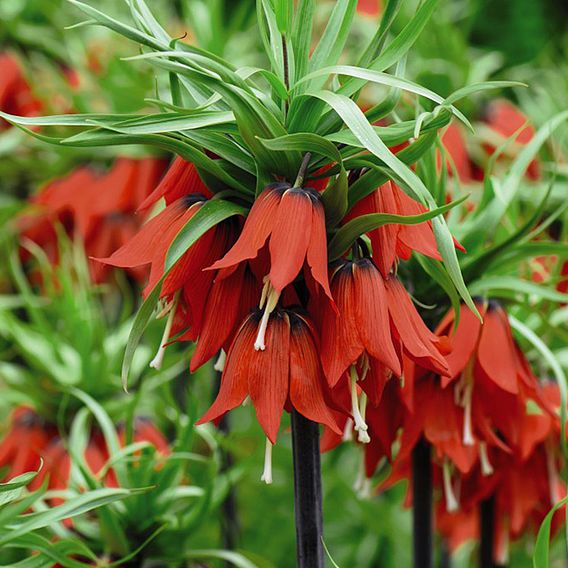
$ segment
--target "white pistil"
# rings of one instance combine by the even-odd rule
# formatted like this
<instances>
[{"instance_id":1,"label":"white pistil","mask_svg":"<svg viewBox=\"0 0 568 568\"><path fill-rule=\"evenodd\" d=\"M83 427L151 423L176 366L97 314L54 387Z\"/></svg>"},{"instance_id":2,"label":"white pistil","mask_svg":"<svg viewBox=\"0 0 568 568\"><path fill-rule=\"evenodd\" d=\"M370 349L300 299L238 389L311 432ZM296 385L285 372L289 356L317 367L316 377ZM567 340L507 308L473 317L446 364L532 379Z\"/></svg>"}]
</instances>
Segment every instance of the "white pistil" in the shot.
<instances>
[{"instance_id":1,"label":"white pistil","mask_svg":"<svg viewBox=\"0 0 568 568\"><path fill-rule=\"evenodd\" d=\"M264 312L259 326L256 340L254 345L254 349L264 351L266 347L265 342L265 336L270 315L277 305L281 293L276 292L268 280L266 278L261 297L260 308L264 308Z\"/></svg>"},{"instance_id":2,"label":"white pistil","mask_svg":"<svg viewBox=\"0 0 568 568\"><path fill-rule=\"evenodd\" d=\"M261 481L264 481L267 485L272 484L273 480L272 475L272 449L273 445L268 438L266 438L265 453L264 468L263 473L261 477Z\"/></svg>"},{"instance_id":3,"label":"white pistil","mask_svg":"<svg viewBox=\"0 0 568 568\"><path fill-rule=\"evenodd\" d=\"M445 459L443 466L443 482L444 492L446 504L446 510L451 513L457 511L459 508L459 504L454 493L451 477L450 463Z\"/></svg>"},{"instance_id":4,"label":"white pistil","mask_svg":"<svg viewBox=\"0 0 568 568\"><path fill-rule=\"evenodd\" d=\"M179 291L175 293L172 302L158 315L161 317L168 315L166 323L159 347L155 356L149 364L150 367L160 371L162 366L165 353L166 344L170 335L179 299Z\"/></svg>"},{"instance_id":5,"label":"white pistil","mask_svg":"<svg viewBox=\"0 0 568 568\"><path fill-rule=\"evenodd\" d=\"M361 399L363 406L363 415L361 412L359 406L359 400L357 390L357 383L358 377L355 365L352 365L350 370L351 378L351 392L352 412L355 425L354 428L358 433L358 440L363 443L370 443L370 438L367 432L368 428L364 418L364 413L366 405L366 395L362 395Z\"/></svg>"},{"instance_id":6,"label":"white pistil","mask_svg":"<svg viewBox=\"0 0 568 568\"><path fill-rule=\"evenodd\" d=\"M492 465L489 460L487 450L487 446L486 442L479 442L479 453L481 465L482 475L487 476L494 474L494 469Z\"/></svg>"},{"instance_id":7,"label":"white pistil","mask_svg":"<svg viewBox=\"0 0 568 568\"><path fill-rule=\"evenodd\" d=\"M218 359L214 365L214 370L219 372L223 372L225 366L226 358L226 354L225 352L222 348L219 353Z\"/></svg>"}]
</instances>

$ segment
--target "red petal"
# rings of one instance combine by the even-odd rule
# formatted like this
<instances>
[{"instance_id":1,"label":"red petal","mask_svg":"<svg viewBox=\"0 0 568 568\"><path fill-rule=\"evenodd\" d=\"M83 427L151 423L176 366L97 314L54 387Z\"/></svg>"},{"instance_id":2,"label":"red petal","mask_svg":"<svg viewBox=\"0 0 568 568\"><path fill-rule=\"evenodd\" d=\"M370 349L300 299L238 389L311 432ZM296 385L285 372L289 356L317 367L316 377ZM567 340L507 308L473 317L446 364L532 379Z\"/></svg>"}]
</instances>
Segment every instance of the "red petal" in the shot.
<instances>
[{"instance_id":1,"label":"red petal","mask_svg":"<svg viewBox=\"0 0 568 568\"><path fill-rule=\"evenodd\" d=\"M214 402L196 424L202 424L215 419L241 404L247 395L249 370L254 353L254 343L257 332L257 323L254 319L249 317L243 324L238 332L228 353L224 370L222 376L220 390Z\"/></svg>"},{"instance_id":2,"label":"red petal","mask_svg":"<svg viewBox=\"0 0 568 568\"><path fill-rule=\"evenodd\" d=\"M172 203L180 198L193 193L200 193L208 198L211 197L211 193L201 180L195 167L192 163L186 161L179 157L176 157L161 182L156 188L141 204L137 210L144 211L156 203L160 198L165 197L166 204Z\"/></svg>"},{"instance_id":3,"label":"red petal","mask_svg":"<svg viewBox=\"0 0 568 568\"><path fill-rule=\"evenodd\" d=\"M402 373L401 363L395 350L391 337L388 310L388 301L384 281L379 271L368 258L354 264L353 274L355 295L352 299L355 305L355 314L357 325L361 339L368 353L388 367L398 377Z\"/></svg>"},{"instance_id":4,"label":"red petal","mask_svg":"<svg viewBox=\"0 0 568 568\"><path fill-rule=\"evenodd\" d=\"M284 194L278 207L269 245L271 261L271 269L268 277L274 289L279 292L294 280L299 273L305 261L312 230L313 206L310 196L303 189L289 189ZM320 237L316 245L321 245L321 235L317 235Z\"/></svg>"},{"instance_id":5,"label":"red petal","mask_svg":"<svg viewBox=\"0 0 568 568\"><path fill-rule=\"evenodd\" d=\"M290 332L290 323L287 315L276 312L270 318L266 334L266 350L255 351L253 346L254 340L250 343L250 362L248 378L249 392L256 411L257 419L271 443L275 445L285 403L288 397L289 389Z\"/></svg>"},{"instance_id":6,"label":"red petal","mask_svg":"<svg viewBox=\"0 0 568 568\"><path fill-rule=\"evenodd\" d=\"M279 204L281 200L281 192L272 188L263 191L254 203L245 222L243 229L239 238L235 244L222 259L213 264L209 269L217 269L229 267L245 260L251 259L256 257L268 238L273 228Z\"/></svg>"},{"instance_id":7,"label":"red petal","mask_svg":"<svg viewBox=\"0 0 568 568\"><path fill-rule=\"evenodd\" d=\"M515 347L510 333L510 329L506 314L501 308L490 308L486 313L478 349L478 359L479 363L489 378L497 385L504 390L514 394L518 392L518 383L515 356Z\"/></svg>"},{"instance_id":8,"label":"red petal","mask_svg":"<svg viewBox=\"0 0 568 568\"><path fill-rule=\"evenodd\" d=\"M307 254L307 262L310 268L313 278L320 284L328 298L333 302L333 298L330 291L328 273L327 246L327 240L325 224L325 213L322 203L318 201L313 208L313 215L311 229L311 237L308 245Z\"/></svg>"},{"instance_id":9,"label":"red petal","mask_svg":"<svg viewBox=\"0 0 568 568\"><path fill-rule=\"evenodd\" d=\"M207 299L203 325L195 351L191 359L190 372L193 372L217 353L225 343L236 324L240 312L239 305L245 270L245 265L241 264L238 270L228 277L223 279L216 278Z\"/></svg>"},{"instance_id":10,"label":"red petal","mask_svg":"<svg viewBox=\"0 0 568 568\"><path fill-rule=\"evenodd\" d=\"M335 419L325 400L322 371L314 340L308 328L298 317L298 321L291 321L290 348L290 400L295 409L301 414L310 420L328 426L339 435L343 433L337 424Z\"/></svg>"},{"instance_id":11,"label":"red petal","mask_svg":"<svg viewBox=\"0 0 568 568\"><path fill-rule=\"evenodd\" d=\"M450 370L451 377L455 379L465 368L470 359L474 356L481 330L481 322L468 307L462 305L460 309L460 319L457 329L450 331L450 339L452 346L452 351L445 357ZM442 382L442 387L445 387L450 381L444 378ZM451 311L442 323L444 323L453 316ZM481 305L476 306L483 316L484 311ZM441 324L437 331L441 333L443 328ZM453 318L449 320L453 324Z\"/></svg>"},{"instance_id":12,"label":"red petal","mask_svg":"<svg viewBox=\"0 0 568 568\"><path fill-rule=\"evenodd\" d=\"M347 263L335 273L332 279L332 288L339 315L334 310L330 303L325 301L321 307L322 314L321 339L321 358L325 374L330 386L334 387L341 376L351 364L355 362L362 353L364 349L359 333L355 315L354 302L355 295L353 287L352 264Z\"/></svg>"},{"instance_id":13,"label":"red petal","mask_svg":"<svg viewBox=\"0 0 568 568\"><path fill-rule=\"evenodd\" d=\"M435 345L439 342L438 338L426 327L404 287L396 277L391 277L385 281L388 301L389 312L397 332L400 337L404 347L415 361L421 366L440 374L448 374L448 367L445 359Z\"/></svg>"},{"instance_id":14,"label":"red petal","mask_svg":"<svg viewBox=\"0 0 568 568\"><path fill-rule=\"evenodd\" d=\"M97 261L119 267L134 267L149 264L152 260L156 251L160 244L165 232L184 212L181 208L172 205L151 219L146 223L134 238L109 257L96 259Z\"/></svg>"}]
</instances>

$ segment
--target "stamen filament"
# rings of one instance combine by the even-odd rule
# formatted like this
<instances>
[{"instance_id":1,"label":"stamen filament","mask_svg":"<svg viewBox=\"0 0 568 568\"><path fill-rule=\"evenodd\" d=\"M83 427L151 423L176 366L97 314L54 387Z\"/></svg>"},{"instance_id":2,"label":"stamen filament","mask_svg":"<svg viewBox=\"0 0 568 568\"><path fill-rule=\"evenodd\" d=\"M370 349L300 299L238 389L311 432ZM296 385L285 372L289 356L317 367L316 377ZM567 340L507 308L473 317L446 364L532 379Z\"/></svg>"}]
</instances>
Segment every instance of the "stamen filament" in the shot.
<instances>
[{"instance_id":1,"label":"stamen filament","mask_svg":"<svg viewBox=\"0 0 568 568\"><path fill-rule=\"evenodd\" d=\"M254 346L255 351L261 350L264 351L266 347L265 342L265 337L270 315L277 305L280 295L272 286L268 280L263 289L263 297L261 300L261 306L263 305L265 299L264 312L259 327L257 337ZM268 290L265 295L264 289Z\"/></svg>"},{"instance_id":2,"label":"stamen filament","mask_svg":"<svg viewBox=\"0 0 568 568\"><path fill-rule=\"evenodd\" d=\"M358 433L358 440L363 443L370 443L370 438L367 432L368 428L363 415L361 413L359 406L359 400L357 390L357 382L358 378L355 366L353 364L350 371L351 377L351 392L352 412L355 425L354 428ZM363 412L364 412L366 404L366 394L361 397L364 405Z\"/></svg>"},{"instance_id":3,"label":"stamen filament","mask_svg":"<svg viewBox=\"0 0 568 568\"><path fill-rule=\"evenodd\" d=\"M482 473L484 476L488 476L494 474L494 469L492 465L489 460L487 450L487 446L486 442L479 442L479 453Z\"/></svg>"},{"instance_id":4,"label":"stamen filament","mask_svg":"<svg viewBox=\"0 0 568 568\"><path fill-rule=\"evenodd\" d=\"M168 313L167 319L163 334L156 355L149 364L150 367L160 371L162 366L165 353L166 344L169 338L173 324L174 319L177 308L179 297L179 291L175 293L172 303L169 305L169 311L165 310L162 313Z\"/></svg>"},{"instance_id":5,"label":"stamen filament","mask_svg":"<svg viewBox=\"0 0 568 568\"><path fill-rule=\"evenodd\" d=\"M353 439L353 420L349 417L346 422L343 434L342 441L346 442L348 441L352 441Z\"/></svg>"},{"instance_id":6,"label":"stamen filament","mask_svg":"<svg viewBox=\"0 0 568 568\"><path fill-rule=\"evenodd\" d=\"M266 438L264 468L261 478L261 481L264 481L267 485L272 484L273 480L272 475L272 449L273 445L268 438Z\"/></svg>"},{"instance_id":7,"label":"stamen filament","mask_svg":"<svg viewBox=\"0 0 568 568\"><path fill-rule=\"evenodd\" d=\"M469 382L464 386L463 397L464 414L463 437L463 443L467 446L473 446L475 442L472 433L472 418L471 414L473 383Z\"/></svg>"},{"instance_id":8,"label":"stamen filament","mask_svg":"<svg viewBox=\"0 0 568 568\"><path fill-rule=\"evenodd\" d=\"M226 358L226 353L222 348L219 353L218 359L214 365L214 370L219 372L223 372L225 366Z\"/></svg>"},{"instance_id":9,"label":"stamen filament","mask_svg":"<svg viewBox=\"0 0 568 568\"><path fill-rule=\"evenodd\" d=\"M450 464L446 459L443 465L443 483L444 493L446 504L446 510L449 512L456 512L459 508L459 504L457 500L452 486Z\"/></svg>"}]
</instances>

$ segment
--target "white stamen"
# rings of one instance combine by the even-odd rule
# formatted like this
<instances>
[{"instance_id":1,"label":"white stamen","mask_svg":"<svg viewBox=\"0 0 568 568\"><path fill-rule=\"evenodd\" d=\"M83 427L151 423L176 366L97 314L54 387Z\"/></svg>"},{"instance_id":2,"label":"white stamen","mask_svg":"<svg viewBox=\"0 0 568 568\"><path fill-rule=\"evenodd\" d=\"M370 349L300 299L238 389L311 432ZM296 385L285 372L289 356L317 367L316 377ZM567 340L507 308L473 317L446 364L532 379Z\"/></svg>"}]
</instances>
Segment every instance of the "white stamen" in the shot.
<instances>
[{"instance_id":1,"label":"white stamen","mask_svg":"<svg viewBox=\"0 0 568 568\"><path fill-rule=\"evenodd\" d=\"M363 443L370 443L370 438L367 432L368 427L362 414L359 407L359 401L357 391L357 381L358 379L355 365L351 365L351 392L352 412L355 425L354 428L358 433L358 440ZM362 395L363 412L365 411L366 403L366 395Z\"/></svg>"},{"instance_id":2,"label":"white stamen","mask_svg":"<svg viewBox=\"0 0 568 568\"><path fill-rule=\"evenodd\" d=\"M178 303L179 295L179 291L175 293L173 300L169 306L162 311L163 315L168 314L167 320L161 340L156 355L149 364L150 367L160 371L164 359L166 344L170 335Z\"/></svg>"},{"instance_id":3,"label":"white stamen","mask_svg":"<svg viewBox=\"0 0 568 568\"><path fill-rule=\"evenodd\" d=\"M487 450L487 446L486 442L479 442L479 453L481 465L482 475L487 476L494 474L494 469L492 465L489 460Z\"/></svg>"},{"instance_id":4,"label":"white stamen","mask_svg":"<svg viewBox=\"0 0 568 568\"><path fill-rule=\"evenodd\" d=\"M472 418L471 414L472 406L472 399L473 383L469 381L465 386L463 392L464 419L463 430L463 444L467 446L473 446L475 442L472 433Z\"/></svg>"},{"instance_id":5,"label":"white stamen","mask_svg":"<svg viewBox=\"0 0 568 568\"><path fill-rule=\"evenodd\" d=\"M241 405L242 407L246 407L250 405L251 401L250 395L247 395L243 401Z\"/></svg>"},{"instance_id":6,"label":"white stamen","mask_svg":"<svg viewBox=\"0 0 568 568\"><path fill-rule=\"evenodd\" d=\"M502 538L502 542L497 543L497 556L496 560L497 564L505 566L509 564L509 534L508 519L505 517L502 521L504 526L501 532Z\"/></svg>"},{"instance_id":7,"label":"white stamen","mask_svg":"<svg viewBox=\"0 0 568 568\"><path fill-rule=\"evenodd\" d=\"M264 285L261 301L261 308L264 304L264 312L259 327L257 337L253 348L257 351L260 350L264 351L266 346L265 343L265 336L270 315L277 305L281 293L276 292L268 280ZM267 291L265 294L265 288Z\"/></svg>"},{"instance_id":8,"label":"white stamen","mask_svg":"<svg viewBox=\"0 0 568 568\"><path fill-rule=\"evenodd\" d=\"M445 459L443 466L443 482L444 492L446 504L446 510L449 512L456 512L459 508L459 504L454 493L451 478L450 463Z\"/></svg>"},{"instance_id":9,"label":"white stamen","mask_svg":"<svg viewBox=\"0 0 568 568\"><path fill-rule=\"evenodd\" d=\"M369 499L372 497L372 482L370 478L366 477L365 478L359 491L358 496L359 498L364 500Z\"/></svg>"},{"instance_id":10,"label":"white stamen","mask_svg":"<svg viewBox=\"0 0 568 568\"><path fill-rule=\"evenodd\" d=\"M272 475L272 449L273 445L268 438L266 439L265 452L264 469L261 477L261 481L264 481L267 485L272 484L273 480Z\"/></svg>"},{"instance_id":11,"label":"white stamen","mask_svg":"<svg viewBox=\"0 0 568 568\"><path fill-rule=\"evenodd\" d=\"M348 418L345 425L342 440L344 442L352 441L353 439L353 420L350 418Z\"/></svg>"},{"instance_id":12,"label":"white stamen","mask_svg":"<svg viewBox=\"0 0 568 568\"><path fill-rule=\"evenodd\" d=\"M365 468L365 461L364 454L365 453L361 452L357 471L357 475L355 481L353 485L353 491L357 492L361 491L363 487L366 475Z\"/></svg>"},{"instance_id":13,"label":"white stamen","mask_svg":"<svg viewBox=\"0 0 568 568\"><path fill-rule=\"evenodd\" d=\"M551 505L555 505L561 498L558 487L559 483L559 476L554 458L554 455L549 443L547 443L545 449L547 461L547 466L549 485L550 497Z\"/></svg>"},{"instance_id":14,"label":"white stamen","mask_svg":"<svg viewBox=\"0 0 568 568\"><path fill-rule=\"evenodd\" d=\"M223 372L226 360L226 354L225 352L222 348L219 353L218 359L214 365L214 370L219 372Z\"/></svg>"}]
</instances>

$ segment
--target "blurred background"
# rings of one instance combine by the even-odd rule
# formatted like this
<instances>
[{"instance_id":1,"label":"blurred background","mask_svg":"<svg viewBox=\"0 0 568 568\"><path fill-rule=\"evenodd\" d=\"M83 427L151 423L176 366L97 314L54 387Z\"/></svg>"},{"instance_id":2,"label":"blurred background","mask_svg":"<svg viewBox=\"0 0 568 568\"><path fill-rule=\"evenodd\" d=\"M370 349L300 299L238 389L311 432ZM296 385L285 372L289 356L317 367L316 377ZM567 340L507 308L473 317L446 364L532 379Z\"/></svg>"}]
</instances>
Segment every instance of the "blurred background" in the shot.
<instances>
[{"instance_id":1,"label":"blurred background","mask_svg":"<svg viewBox=\"0 0 568 568\"><path fill-rule=\"evenodd\" d=\"M132 406L120 391L120 354L125 344L125 332L114 331L114 355L95 373L86 373L90 355L105 341L109 329L116 330L131 318L138 301L138 289L129 278L110 284L102 278L91 285L86 267L83 276L84 299L60 289L49 307L29 302L18 283L19 264L46 244L34 241L33 227L20 220L34 214L29 199L39 195L50 181L64 177L79 166L88 165L101 175L111 174L118 158L139 160L154 157L160 171L172 156L153 153L149 147L68 148L47 144L0 120L0 302L18 289L18 306L0 306L0 432L9 430L13 407L51 403L29 387L37 378L54 376L57 365L67 369L82 368L82 386L97 394L117 425ZM525 82L529 87L477 95L464 101L460 108L474 124L482 126L489 111L486 103L495 96L508 98L537 127L568 106L568 3L555 0L443 0L407 60L406 77L445 96L464 85L479 81L503 79ZM143 62L123 60L138 53L135 45L99 27L79 25L83 17L71 3L63 0L0 0L0 110L26 116L86 112L127 113L155 111L154 100L170 86ZM183 545L187 550L222 548L223 499L233 483L237 547L259 566L294 566L293 482L289 431L286 427L274 451L274 485L260 484L265 438L246 407L230 414L230 432L220 443L205 432L195 437L185 451L207 456L214 465L190 470L193 485L210 488L212 497L195 512ZM326 544L335 562L341 567L379 568L411 566L411 516L402 505L406 489L402 484L380 494L374 491L388 470L381 467L371 487L360 487L362 456L356 445L344 445L323 456ZM185 414L192 421L206 409L215 394L215 372L210 364L192 376L185 365L187 345L175 345L167 351L165 367L159 374L146 367L164 324L153 322L137 357L136 385L145 384L136 394L136 413L149 418L168 439L178 438ZM259 35L253 29L255 6L251 0L153 0L150 8L172 35L199 45L240 65L262 65ZM380 2L366 1L361 4L350 46L355 52L375 31L382 8ZM28 348L38 331L25 326L43 309L45 353L34 357ZM567 126L561 126L547 151L559 157L568 155ZM97 0L96 8L121 20L127 18L126 6L114 0ZM77 267L72 232L60 237L68 251L60 254L62 268ZM533 566L525 542L513 546L510 566ZM393 28L401 30L416 10L416 1L405 2ZM55 342L68 345L79 357L48 359ZM465 544L454 556L453 567L470 566L471 546ZM483 126L466 141L475 162L475 149L487 141ZM318 20L323 24L334 2L318 1ZM13 255L25 236L25 255ZM81 313L79 322L69 322L73 309ZM13 315L23 322L17 336ZM225 464L227 451L234 463ZM51 384L64 379L50 377Z\"/></svg>"}]
</instances>

